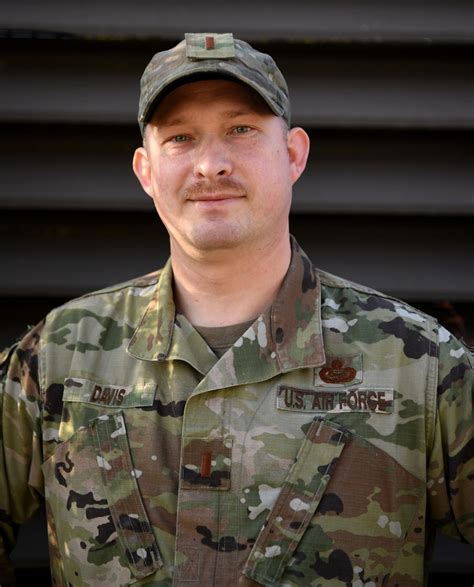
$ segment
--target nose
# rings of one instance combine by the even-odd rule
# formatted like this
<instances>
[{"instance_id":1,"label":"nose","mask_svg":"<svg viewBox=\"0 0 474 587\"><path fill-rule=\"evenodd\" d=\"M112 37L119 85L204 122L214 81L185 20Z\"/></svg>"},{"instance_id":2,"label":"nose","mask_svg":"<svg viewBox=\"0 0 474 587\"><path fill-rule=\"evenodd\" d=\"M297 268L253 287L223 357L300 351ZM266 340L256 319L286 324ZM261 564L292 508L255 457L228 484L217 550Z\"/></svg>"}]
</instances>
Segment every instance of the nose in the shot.
<instances>
[{"instance_id":1,"label":"nose","mask_svg":"<svg viewBox=\"0 0 474 587\"><path fill-rule=\"evenodd\" d=\"M219 177L224 177L229 176L232 172L232 164L229 152L223 141L214 138L210 138L202 141L200 147L196 150L195 171L195 175L200 179L206 179L213 180Z\"/></svg>"}]
</instances>

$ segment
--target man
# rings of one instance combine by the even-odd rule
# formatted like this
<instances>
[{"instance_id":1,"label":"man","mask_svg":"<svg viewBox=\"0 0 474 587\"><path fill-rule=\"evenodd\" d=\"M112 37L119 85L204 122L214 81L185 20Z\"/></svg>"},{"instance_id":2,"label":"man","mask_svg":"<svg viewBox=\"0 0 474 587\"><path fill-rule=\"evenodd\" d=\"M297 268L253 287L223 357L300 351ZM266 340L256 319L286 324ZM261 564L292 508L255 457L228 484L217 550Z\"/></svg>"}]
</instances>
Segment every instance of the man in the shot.
<instances>
[{"instance_id":1,"label":"man","mask_svg":"<svg viewBox=\"0 0 474 587\"><path fill-rule=\"evenodd\" d=\"M4 584L8 583L7 554L14 542L13 525L29 518L44 495L47 509L52 573L55 585L287 585L422 585L430 532L435 526L463 540L474 542L472 366L467 350L434 320L399 301L316 269L289 234L288 221L292 187L304 169L310 143L304 130L291 127L287 85L272 59L228 34L190 34L172 50L155 55L143 74L139 113L144 145L135 152L134 171L170 233L171 258L162 271L82 297L53 311L3 358L0 519Z\"/></svg>"}]
</instances>

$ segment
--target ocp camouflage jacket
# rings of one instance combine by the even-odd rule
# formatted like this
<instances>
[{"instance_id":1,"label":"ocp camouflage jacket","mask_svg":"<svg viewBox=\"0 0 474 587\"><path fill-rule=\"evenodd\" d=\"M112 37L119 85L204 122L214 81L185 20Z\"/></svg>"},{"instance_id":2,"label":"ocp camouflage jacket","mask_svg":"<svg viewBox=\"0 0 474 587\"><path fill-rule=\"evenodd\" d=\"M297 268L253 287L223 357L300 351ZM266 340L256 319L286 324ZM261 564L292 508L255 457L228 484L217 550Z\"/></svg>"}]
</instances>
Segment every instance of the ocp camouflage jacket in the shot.
<instances>
[{"instance_id":1,"label":"ocp camouflage jacket","mask_svg":"<svg viewBox=\"0 0 474 587\"><path fill-rule=\"evenodd\" d=\"M140 279L79 298L55 310L3 357L1 393L0 518L2 585L8 583L7 554L14 544L12 524L25 521L45 496L53 580L56 586L104 585L197 586L226 585L421 585L424 575L425 544L430 530L436 526L449 534L474 543L474 452L472 402L472 366L466 349L431 318L398 301L316 269L294 242L291 266L276 300L219 361L183 315L175 315L170 262L163 270Z\"/></svg>"}]
</instances>

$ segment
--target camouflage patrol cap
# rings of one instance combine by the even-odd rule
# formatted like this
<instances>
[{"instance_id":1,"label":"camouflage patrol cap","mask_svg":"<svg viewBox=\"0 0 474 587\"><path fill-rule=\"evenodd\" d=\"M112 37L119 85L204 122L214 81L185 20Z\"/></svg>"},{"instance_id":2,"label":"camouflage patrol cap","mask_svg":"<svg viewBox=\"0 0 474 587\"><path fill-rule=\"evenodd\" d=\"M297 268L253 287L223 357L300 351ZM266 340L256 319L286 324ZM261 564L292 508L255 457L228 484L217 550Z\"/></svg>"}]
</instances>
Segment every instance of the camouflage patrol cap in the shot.
<instances>
[{"instance_id":1,"label":"camouflage patrol cap","mask_svg":"<svg viewBox=\"0 0 474 587\"><path fill-rule=\"evenodd\" d=\"M186 33L184 40L169 50L155 54L142 75L138 119L142 135L146 124L151 117L158 100L186 79L227 78L236 79L248 85L260 95L275 114L282 117L290 126L290 105L287 83L271 56L258 51L242 40L234 39L231 33L218 34L212 33Z\"/></svg>"}]
</instances>

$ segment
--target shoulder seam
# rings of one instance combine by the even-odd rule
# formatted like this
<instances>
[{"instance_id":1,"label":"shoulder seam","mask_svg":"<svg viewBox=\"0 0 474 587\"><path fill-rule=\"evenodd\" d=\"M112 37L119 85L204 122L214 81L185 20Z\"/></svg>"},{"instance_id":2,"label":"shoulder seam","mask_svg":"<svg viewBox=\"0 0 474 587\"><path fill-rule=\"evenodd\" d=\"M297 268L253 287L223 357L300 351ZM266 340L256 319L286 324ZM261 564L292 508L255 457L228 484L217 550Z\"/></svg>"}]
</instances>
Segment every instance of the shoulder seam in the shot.
<instances>
[{"instance_id":1,"label":"shoulder seam","mask_svg":"<svg viewBox=\"0 0 474 587\"><path fill-rule=\"evenodd\" d=\"M436 356L431 356L429 362L429 371L427 374L426 388L427 392L426 403L427 411L426 416L427 420L426 433L427 453L431 454L433 450L436 423L437 403L438 370L439 356L439 324L436 318L428 316L431 322L431 330L436 333L436 341L430 338L430 348L436 348Z\"/></svg>"},{"instance_id":2,"label":"shoulder seam","mask_svg":"<svg viewBox=\"0 0 474 587\"><path fill-rule=\"evenodd\" d=\"M145 284L138 283L134 283L134 280L113 286L108 287L98 290L86 293L73 299L78 300L90 297L107 294L108 293L114 293L130 288L144 288L156 285L158 281L159 275L157 278Z\"/></svg>"},{"instance_id":3,"label":"shoulder seam","mask_svg":"<svg viewBox=\"0 0 474 587\"><path fill-rule=\"evenodd\" d=\"M399 298L362 285L343 278L335 277L338 282L330 280L333 275L329 274L329 279L324 279L327 273L320 270L317 271L321 279L321 283L330 287L339 288L337 289L349 288L361 293L387 299L398 303L405 307L411 308L415 312L427 319L429 321L434 321L437 325L437 321L430 315Z\"/></svg>"},{"instance_id":4,"label":"shoulder seam","mask_svg":"<svg viewBox=\"0 0 474 587\"><path fill-rule=\"evenodd\" d=\"M155 272L121 283L90 292L87 292L79 296L72 298L64 303L51 309L46 318L51 314L62 309L66 306L75 302L98 296L117 293L130 288L140 288L144 289L148 287L153 287L157 285L162 270L160 269ZM150 279L147 283L140 282L148 277ZM152 279L151 276L155 274L156 274Z\"/></svg>"}]
</instances>

